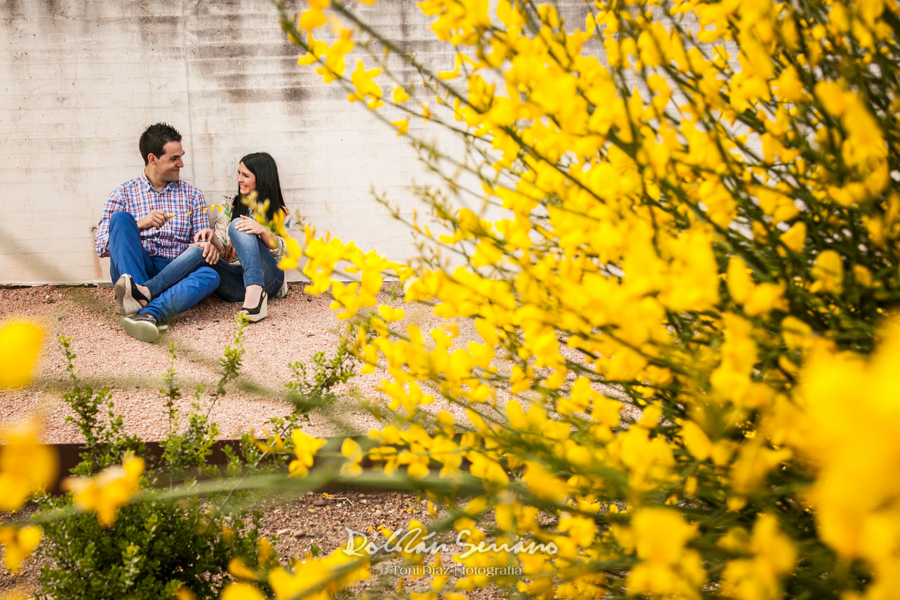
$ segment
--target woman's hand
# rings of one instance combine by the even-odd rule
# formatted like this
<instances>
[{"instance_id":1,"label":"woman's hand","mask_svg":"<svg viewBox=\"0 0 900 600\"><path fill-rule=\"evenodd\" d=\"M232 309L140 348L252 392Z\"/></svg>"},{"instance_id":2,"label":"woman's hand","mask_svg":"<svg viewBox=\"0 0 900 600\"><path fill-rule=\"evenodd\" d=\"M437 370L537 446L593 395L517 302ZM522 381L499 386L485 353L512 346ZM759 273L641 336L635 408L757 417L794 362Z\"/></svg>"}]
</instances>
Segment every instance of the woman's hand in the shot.
<instances>
[{"instance_id":1,"label":"woman's hand","mask_svg":"<svg viewBox=\"0 0 900 600\"><path fill-rule=\"evenodd\" d=\"M267 229L255 220L246 216L241 215L239 219L235 224L235 227L239 230L247 233L261 236L267 233Z\"/></svg>"},{"instance_id":2,"label":"woman's hand","mask_svg":"<svg viewBox=\"0 0 900 600\"><path fill-rule=\"evenodd\" d=\"M269 248L273 248L275 236L265 227L254 219L241 215L240 219L235 223L235 227L240 231L250 234L258 235L265 245Z\"/></svg>"}]
</instances>

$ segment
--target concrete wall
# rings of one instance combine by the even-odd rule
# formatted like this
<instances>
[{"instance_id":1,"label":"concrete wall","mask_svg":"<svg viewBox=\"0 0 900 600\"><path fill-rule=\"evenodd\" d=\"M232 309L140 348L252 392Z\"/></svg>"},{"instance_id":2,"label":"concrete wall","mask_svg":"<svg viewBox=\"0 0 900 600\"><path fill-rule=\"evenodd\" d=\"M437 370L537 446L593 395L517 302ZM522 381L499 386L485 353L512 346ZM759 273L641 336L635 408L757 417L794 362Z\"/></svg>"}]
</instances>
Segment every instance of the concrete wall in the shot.
<instances>
[{"instance_id":1,"label":"concrete wall","mask_svg":"<svg viewBox=\"0 0 900 600\"><path fill-rule=\"evenodd\" d=\"M269 151L279 165L284 193L292 213L365 249L376 248L393 258L402 258L414 252L409 236L369 194L373 185L411 211L413 200L406 186L422 172L413 151L385 125L373 119L359 104L346 103L346 92L296 63L299 49L286 42L278 24L276 11L269 0L2 0L0 14L0 178L5 192L0 196L0 284L78 283L108 280L108 259L98 259L92 249L92 232L108 194L117 184L141 174L143 163L136 144L146 125L166 120L183 133L186 156L182 177L202 189L210 205L236 193L236 169L240 157L252 151ZM430 37L425 18L411 0L390 0L368 15L413 44Z\"/></svg>"},{"instance_id":2,"label":"concrete wall","mask_svg":"<svg viewBox=\"0 0 900 600\"><path fill-rule=\"evenodd\" d=\"M285 41L271 0L3 0L0 4L0 182L4 192L0 197L0 284L79 283L108 281L108 259L98 259L93 250L93 233L106 197L115 186L142 173L143 163L137 148L139 135L147 125L164 120L182 131L186 156L182 177L202 189L208 204L220 203L236 193L236 168L241 155L254 151L267 151L275 157L289 209L317 227L366 250L375 248L393 259L404 259L416 251L411 237L369 193L373 186L409 215L417 204L408 185L431 181L406 141L359 105L346 102L347 90L324 82L310 68L297 65L298 49ZM439 70L450 70L454 59L445 46L436 42L415 0L382 0L373 7L360 6L366 20L416 54L417 59ZM572 27L583 28L585 7L582 0L561 0ZM452 148L448 135L419 121L409 130ZM396 63L403 80L413 76ZM356 59L349 58L348 72L355 69Z\"/></svg>"}]
</instances>

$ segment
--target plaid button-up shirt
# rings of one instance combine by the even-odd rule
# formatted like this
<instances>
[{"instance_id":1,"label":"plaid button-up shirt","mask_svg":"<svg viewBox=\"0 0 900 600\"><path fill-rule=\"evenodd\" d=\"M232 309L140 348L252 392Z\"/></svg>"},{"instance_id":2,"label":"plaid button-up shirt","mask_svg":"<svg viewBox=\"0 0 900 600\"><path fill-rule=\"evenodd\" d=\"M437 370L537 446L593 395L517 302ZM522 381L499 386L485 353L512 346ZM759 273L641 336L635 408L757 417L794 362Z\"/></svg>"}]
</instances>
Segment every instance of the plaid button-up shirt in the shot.
<instances>
[{"instance_id":1,"label":"plaid button-up shirt","mask_svg":"<svg viewBox=\"0 0 900 600\"><path fill-rule=\"evenodd\" d=\"M95 250L100 257L109 256L109 224L112 213L123 211L131 213L138 221L155 209L164 212L170 219L160 228L152 228L141 232L142 245L150 256L158 256L171 261L183 253L192 242L194 234L209 226L205 200L200 190L181 180L169 183L160 193L155 190L145 175L121 184L112 192L106 201L95 239Z\"/></svg>"}]
</instances>

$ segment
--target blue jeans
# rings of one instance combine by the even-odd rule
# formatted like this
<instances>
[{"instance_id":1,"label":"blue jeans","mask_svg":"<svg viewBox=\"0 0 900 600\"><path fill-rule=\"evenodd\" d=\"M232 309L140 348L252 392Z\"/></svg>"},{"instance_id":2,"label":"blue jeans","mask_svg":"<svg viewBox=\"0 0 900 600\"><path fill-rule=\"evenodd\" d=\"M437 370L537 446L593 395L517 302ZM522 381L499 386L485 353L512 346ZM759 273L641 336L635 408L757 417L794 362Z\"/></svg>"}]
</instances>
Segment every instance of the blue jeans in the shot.
<instances>
[{"instance_id":1,"label":"blue jeans","mask_svg":"<svg viewBox=\"0 0 900 600\"><path fill-rule=\"evenodd\" d=\"M152 300L138 312L152 314L160 324L187 310L214 291L219 284L219 276L212 268L202 266L207 263L203 259L201 247L191 246L173 261L157 256L150 256L141 244L140 233L134 216L126 212L115 212L110 219L109 251L111 260L110 271L111 279L115 283L123 273L130 275L136 283L146 286L150 291Z\"/></svg>"},{"instance_id":2,"label":"blue jeans","mask_svg":"<svg viewBox=\"0 0 900 600\"><path fill-rule=\"evenodd\" d=\"M229 226L228 231L232 246L241 264L229 264L221 258L214 267L220 278L220 283L216 292L222 299L232 302L240 302L244 300L246 287L252 285L262 286L269 297L275 297L282 287L285 274L278 267L277 262L259 236L238 230L235 226L236 219Z\"/></svg>"}]
</instances>

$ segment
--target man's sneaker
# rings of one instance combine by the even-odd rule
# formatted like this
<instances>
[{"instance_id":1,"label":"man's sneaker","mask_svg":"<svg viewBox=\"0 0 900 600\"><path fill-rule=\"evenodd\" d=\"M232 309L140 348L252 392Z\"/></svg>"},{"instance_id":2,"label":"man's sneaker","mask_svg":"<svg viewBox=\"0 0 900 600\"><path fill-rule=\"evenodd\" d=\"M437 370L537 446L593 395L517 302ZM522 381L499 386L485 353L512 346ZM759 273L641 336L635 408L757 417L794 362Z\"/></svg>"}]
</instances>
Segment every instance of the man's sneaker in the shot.
<instances>
[{"instance_id":1,"label":"man's sneaker","mask_svg":"<svg viewBox=\"0 0 900 600\"><path fill-rule=\"evenodd\" d=\"M139 292L132 278L129 274L122 274L115 284L115 296L119 306L119 313L126 316L136 314L143 307L138 300L150 301L143 294Z\"/></svg>"},{"instance_id":2,"label":"man's sneaker","mask_svg":"<svg viewBox=\"0 0 900 600\"><path fill-rule=\"evenodd\" d=\"M145 342L153 342L159 337L160 329L154 316L148 313L140 313L127 317L123 320L123 326L126 333L139 340Z\"/></svg>"}]
</instances>

